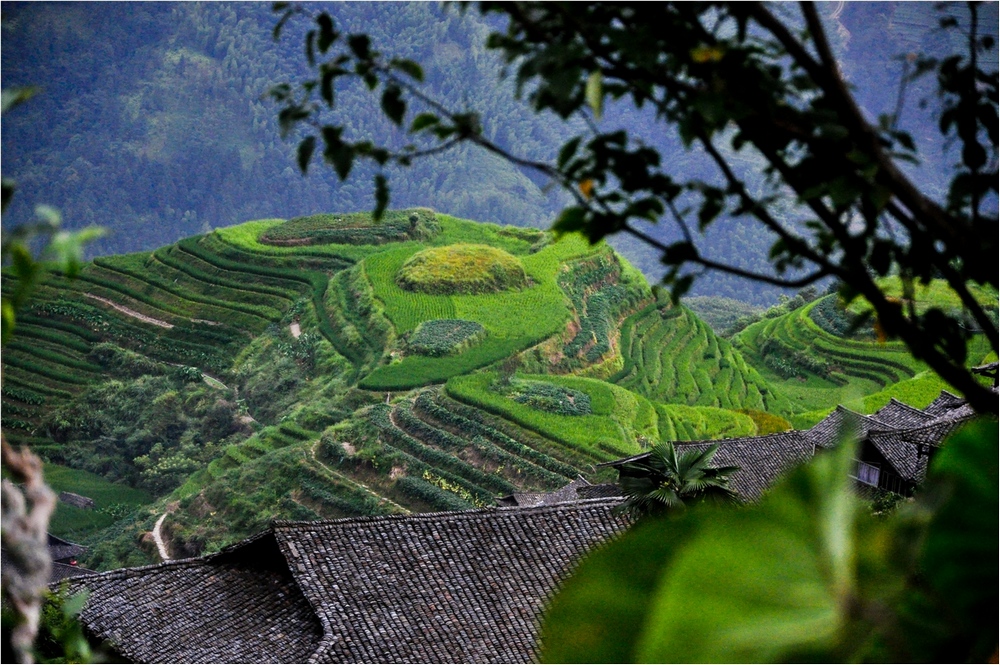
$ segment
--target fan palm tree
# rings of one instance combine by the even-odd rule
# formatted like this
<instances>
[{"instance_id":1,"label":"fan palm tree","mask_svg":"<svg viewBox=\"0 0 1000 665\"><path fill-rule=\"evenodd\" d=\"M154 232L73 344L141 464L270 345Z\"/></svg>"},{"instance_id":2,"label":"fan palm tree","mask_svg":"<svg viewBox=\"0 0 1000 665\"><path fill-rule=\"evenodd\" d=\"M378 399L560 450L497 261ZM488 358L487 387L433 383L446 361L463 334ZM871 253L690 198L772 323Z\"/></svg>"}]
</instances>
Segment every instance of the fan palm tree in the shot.
<instances>
[{"instance_id":1,"label":"fan palm tree","mask_svg":"<svg viewBox=\"0 0 1000 665\"><path fill-rule=\"evenodd\" d=\"M647 456L639 460L623 465L620 470L620 481L626 500L620 508L621 512L636 517L647 515L658 515L682 509L688 504L709 501L723 503L736 503L739 499L735 492L729 488L730 478L740 467L730 466L712 468L710 465L719 445L715 444L703 450L685 451L679 455L671 441L654 445Z\"/></svg>"}]
</instances>

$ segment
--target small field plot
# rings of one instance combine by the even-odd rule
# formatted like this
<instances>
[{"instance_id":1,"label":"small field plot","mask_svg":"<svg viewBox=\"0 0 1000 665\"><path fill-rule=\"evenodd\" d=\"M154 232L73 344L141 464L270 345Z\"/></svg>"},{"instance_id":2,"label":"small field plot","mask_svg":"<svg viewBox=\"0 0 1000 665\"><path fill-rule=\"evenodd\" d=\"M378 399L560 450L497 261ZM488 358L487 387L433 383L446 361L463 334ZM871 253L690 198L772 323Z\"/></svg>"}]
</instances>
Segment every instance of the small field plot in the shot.
<instances>
[{"instance_id":1,"label":"small field plot","mask_svg":"<svg viewBox=\"0 0 1000 665\"><path fill-rule=\"evenodd\" d=\"M153 497L147 492L121 484L111 482L93 473L46 462L44 468L45 480L56 493L66 491L93 499L95 503L94 509L81 509L59 501L49 527L50 532L62 538L79 540L96 531L107 527L134 509L152 502Z\"/></svg>"},{"instance_id":2,"label":"small field plot","mask_svg":"<svg viewBox=\"0 0 1000 665\"><path fill-rule=\"evenodd\" d=\"M267 228L259 237L260 242L274 246L297 246L330 244L373 245L406 240L423 240L431 237L440 229L434 211L424 208L405 210L387 211L377 223L369 212L349 213L324 213L294 218L284 223Z\"/></svg>"},{"instance_id":3,"label":"small field plot","mask_svg":"<svg viewBox=\"0 0 1000 665\"><path fill-rule=\"evenodd\" d=\"M450 397L510 420L549 439L580 448L603 459L611 459L642 452L637 436L657 439L659 435L655 409L647 400L622 388L598 380L575 377L558 377L546 375L528 375L515 379L526 383L544 384L571 389L565 394L584 393L589 397L589 413L578 415L566 415L527 400L520 401L516 383L513 391L497 383L496 373L486 372L452 378L444 388Z\"/></svg>"},{"instance_id":4,"label":"small field plot","mask_svg":"<svg viewBox=\"0 0 1000 665\"><path fill-rule=\"evenodd\" d=\"M404 246L365 259L365 270L371 282L375 296L384 304L385 313L400 335L413 331L423 322L438 319L458 319L479 323L485 330L482 340L457 355L439 358L414 355L405 358L400 362L377 369L361 382L363 388L398 390L443 381L452 376L485 366L538 342L560 331L570 315L564 294L555 281L559 266L569 260L596 251L581 236L569 236L534 253L520 257L531 284L525 289L481 294L431 294L403 290L396 282L396 274L416 249Z\"/></svg>"}]
</instances>

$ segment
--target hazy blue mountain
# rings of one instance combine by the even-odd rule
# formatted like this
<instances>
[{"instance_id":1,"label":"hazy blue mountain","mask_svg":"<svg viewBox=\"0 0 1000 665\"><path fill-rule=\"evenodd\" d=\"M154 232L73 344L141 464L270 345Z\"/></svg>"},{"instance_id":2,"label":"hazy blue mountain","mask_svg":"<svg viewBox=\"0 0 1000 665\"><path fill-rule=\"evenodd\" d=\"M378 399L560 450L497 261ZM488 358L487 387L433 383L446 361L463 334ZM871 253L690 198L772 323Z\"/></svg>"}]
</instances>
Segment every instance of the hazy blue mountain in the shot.
<instances>
[{"instance_id":1,"label":"hazy blue mountain","mask_svg":"<svg viewBox=\"0 0 1000 665\"><path fill-rule=\"evenodd\" d=\"M112 234L92 247L93 255L148 249L194 233L250 219L372 207L371 169L358 169L344 185L326 168L315 168L304 178L294 166L294 138L280 139L273 105L261 96L272 84L302 76L305 66L300 34L293 27L279 43L270 39L275 17L262 3L4 3L2 24L4 86L38 85L42 94L5 116L2 152L5 176L16 179L19 188L7 223L26 220L37 203L47 203L62 209L68 227L103 224ZM492 25L473 9L463 13L428 3L337 3L328 8L347 32L368 32L378 49L424 63L431 93L449 105L479 111L489 137L529 158L551 158L562 142L585 127L534 114L514 98L512 84L498 82L501 64L482 44ZM547 226L564 199L535 174L523 172L481 151L464 146L421 162L405 172L389 170L394 207L425 205L460 216L519 225ZM943 48L932 3L821 3L846 74L871 117L894 109L902 65L896 54ZM950 157L944 154L928 109L920 111L917 101L931 94L928 81L907 90L903 126L912 131L927 162L920 183L932 191L943 191ZM709 255L764 270L771 239L750 221L721 221L704 239ZM612 107L603 122L627 127L645 142L660 149L673 168L715 178L699 155L685 152L677 139L648 113ZM353 135L392 140L394 128L378 113L376 98L347 89L338 95L338 117ZM693 293L734 297L761 305L775 300L778 291L724 276L708 276L697 283ZM614 243L654 281L663 273L656 254L633 239L621 238ZM652 232L668 241L676 236L666 222Z\"/></svg>"}]
</instances>

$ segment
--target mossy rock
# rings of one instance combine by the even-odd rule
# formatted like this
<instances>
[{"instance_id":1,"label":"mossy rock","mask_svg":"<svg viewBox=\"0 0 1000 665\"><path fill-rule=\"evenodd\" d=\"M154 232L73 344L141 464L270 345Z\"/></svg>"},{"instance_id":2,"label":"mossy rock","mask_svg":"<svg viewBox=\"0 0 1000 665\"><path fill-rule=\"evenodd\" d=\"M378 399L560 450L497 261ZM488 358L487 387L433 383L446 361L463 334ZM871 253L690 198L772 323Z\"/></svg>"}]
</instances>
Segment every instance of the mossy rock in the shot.
<instances>
[{"instance_id":1,"label":"mossy rock","mask_svg":"<svg viewBox=\"0 0 1000 665\"><path fill-rule=\"evenodd\" d=\"M396 276L396 283L403 289L431 294L479 294L492 293L512 289L521 289L528 286L528 278L520 259L500 249L485 245L471 244L456 244L447 246L427 249L412 255L402 266Z\"/></svg>"}]
</instances>

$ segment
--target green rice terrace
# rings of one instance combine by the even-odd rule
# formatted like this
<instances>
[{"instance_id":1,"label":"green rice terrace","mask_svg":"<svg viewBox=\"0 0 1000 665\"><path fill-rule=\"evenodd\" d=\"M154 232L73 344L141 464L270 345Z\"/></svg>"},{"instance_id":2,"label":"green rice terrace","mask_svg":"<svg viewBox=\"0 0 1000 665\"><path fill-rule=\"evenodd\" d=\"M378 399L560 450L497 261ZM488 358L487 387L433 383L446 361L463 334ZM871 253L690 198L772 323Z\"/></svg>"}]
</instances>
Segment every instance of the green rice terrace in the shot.
<instances>
[{"instance_id":1,"label":"green rice terrace","mask_svg":"<svg viewBox=\"0 0 1000 665\"><path fill-rule=\"evenodd\" d=\"M94 509L60 506L52 530L91 547L83 565L102 569L158 561L150 533L159 519L172 558L210 552L265 527L272 518L311 519L457 509L492 504L505 493L554 490L584 473L594 482L612 477L593 465L640 452L656 442L746 436L812 423L839 402L871 412L893 396L923 407L944 384L898 345L844 334L845 314L832 295L751 325L730 340L719 337L692 311L671 301L607 245L530 229L477 223L421 209L388 212L380 223L362 212L252 221L186 239L154 251L94 259L74 281L49 273L19 316L14 339L3 352L2 418L5 436L43 455L53 487L95 499ZM987 351L977 340L969 355L977 362Z\"/></svg>"}]
</instances>

